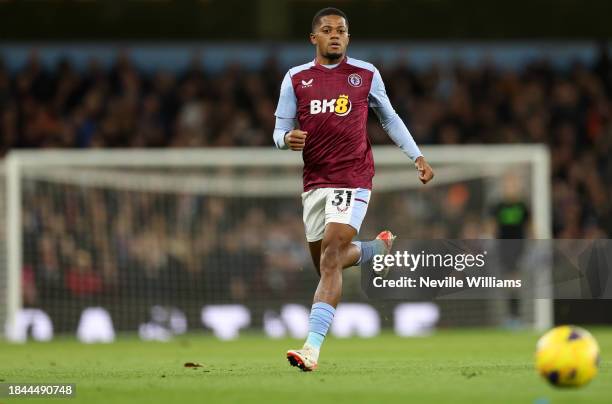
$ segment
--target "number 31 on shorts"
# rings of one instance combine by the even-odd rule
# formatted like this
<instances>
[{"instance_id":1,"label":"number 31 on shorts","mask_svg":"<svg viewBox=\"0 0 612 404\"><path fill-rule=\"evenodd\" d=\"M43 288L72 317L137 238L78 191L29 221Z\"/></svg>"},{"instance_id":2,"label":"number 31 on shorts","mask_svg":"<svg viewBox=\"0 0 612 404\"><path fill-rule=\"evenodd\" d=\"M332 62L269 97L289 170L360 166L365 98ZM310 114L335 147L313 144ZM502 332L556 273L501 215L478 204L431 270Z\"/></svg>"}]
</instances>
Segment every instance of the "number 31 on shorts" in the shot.
<instances>
[{"instance_id":1,"label":"number 31 on shorts","mask_svg":"<svg viewBox=\"0 0 612 404\"><path fill-rule=\"evenodd\" d=\"M328 191L326 200L325 213L326 223L332 222L348 224L352 226L358 231L365 216L370 196L370 190L358 188L354 189L346 188L333 188Z\"/></svg>"},{"instance_id":2,"label":"number 31 on shorts","mask_svg":"<svg viewBox=\"0 0 612 404\"><path fill-rule=\"evenodd\" d=\"M351 189L333 189L333 197L331 201L332 206L336 207L338 213L343 213L341 212L347 211L353 202L354 195L354 191Z\"/></svg>"}]
</instances>

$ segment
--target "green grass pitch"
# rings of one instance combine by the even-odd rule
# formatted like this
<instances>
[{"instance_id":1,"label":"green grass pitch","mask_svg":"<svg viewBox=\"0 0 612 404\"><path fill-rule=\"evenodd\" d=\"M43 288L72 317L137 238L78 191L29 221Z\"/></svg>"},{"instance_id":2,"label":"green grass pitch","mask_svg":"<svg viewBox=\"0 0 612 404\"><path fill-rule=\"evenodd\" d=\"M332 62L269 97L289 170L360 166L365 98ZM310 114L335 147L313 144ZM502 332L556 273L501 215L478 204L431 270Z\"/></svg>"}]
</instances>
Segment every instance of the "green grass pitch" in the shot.
<instances>
[{"instance_id":1,"label":"green grass pitch","mask_svg":"<svg viewBox=\"0 0 612 404\"><path fill-rule=\"evenodd\" d=\"M0 378L4 382L69 382L77 384L77 397L70 399L38 399L37 402L88 403L225 403L234 402L257 403L356 403L365 402L404 403L609 403L612 399L612 362L608 356L612 349L612 329L591 328L603 351L600 373L594 382L582 389L560 390L548 386L533 370L533 351L538 336L530 332L509 332L485 330L463 330L441 331L427 338L401 338L388 334L372 339L342 339L328 338L324 346L318 372L305 373L289 366L284 356L286 349L299 347L301 340L273 340L255 335L243 335L236 341L222 342L213 338L191 334L167 343L143 342L126 336L109 345L83 345L71 339L63 339L48 343L30 343L22 345L0 344ZM184 368L185 361L202 363L202 368ZM24 399L0 398L0 403L17 402Z\"/></svg>"}]
</instances>

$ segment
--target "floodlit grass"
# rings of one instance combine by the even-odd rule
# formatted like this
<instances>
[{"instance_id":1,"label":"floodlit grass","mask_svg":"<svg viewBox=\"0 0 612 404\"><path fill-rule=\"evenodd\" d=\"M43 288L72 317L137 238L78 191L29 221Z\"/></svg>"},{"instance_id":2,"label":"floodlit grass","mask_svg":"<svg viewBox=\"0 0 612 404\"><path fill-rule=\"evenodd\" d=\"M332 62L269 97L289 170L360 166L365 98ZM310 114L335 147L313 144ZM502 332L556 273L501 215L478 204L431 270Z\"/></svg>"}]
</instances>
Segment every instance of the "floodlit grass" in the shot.
<instances>
[{"instance_id":1,"label":"floodlit grass","mask_svg":"<svg viewBox=\"0 0 612 404\"><path fill-rule=\"evenodd\" d=\"M49 343L30 343L22 345L0 344L0 378L4 382L77 383L77 396L73 399L42 399L46 402L113 403L221 403L234 402L263 403L353 403L364 402L401 403L612 403L612 371L608 353L612 351L612 329L594 328L592 332L599 342L602 350L600 373L593 383L581 389L556 389L549 386L536 373L533 367L533 352L538 336L530 332L511 332L484 330L464 330L442 331L427 338L402 338L386 335L371 339L342 339L328 338L323 349L318 372L305 373L289 366L285 358L285 350L301 346L301 340L273 340L258 336L248 335L232 342L222 342L210 337L191 335L182 337L168 343L144 342L131 338L122 338L114 344L84 345L70 339L58 339ZM184 368L184 362L202 363L202 368ZM0 403L18 401L0 397Z\"/></svg>"}]
</instances>

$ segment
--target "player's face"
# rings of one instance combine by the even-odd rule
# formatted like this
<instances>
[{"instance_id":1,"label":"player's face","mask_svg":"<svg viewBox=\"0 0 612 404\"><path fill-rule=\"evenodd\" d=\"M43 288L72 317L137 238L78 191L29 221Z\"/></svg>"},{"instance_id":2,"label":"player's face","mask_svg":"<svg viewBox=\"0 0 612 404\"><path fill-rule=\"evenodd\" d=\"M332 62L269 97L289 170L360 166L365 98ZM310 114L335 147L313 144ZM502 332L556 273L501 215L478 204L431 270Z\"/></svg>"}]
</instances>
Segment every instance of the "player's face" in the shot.
<instances>
[{"instance_id":1,"label":"player's face","mask_svg":"<svg viewBox=\"0 0 612 404\"><path fill-rule=\"evenodd\" d=\"M344 56L349 40L348 28L345 19L340 16L331 15L321 17L320 22L310 37L311 43L317 47L317 52L323 57L331 61L339 60Z\"/></svg>"}]
</instances>

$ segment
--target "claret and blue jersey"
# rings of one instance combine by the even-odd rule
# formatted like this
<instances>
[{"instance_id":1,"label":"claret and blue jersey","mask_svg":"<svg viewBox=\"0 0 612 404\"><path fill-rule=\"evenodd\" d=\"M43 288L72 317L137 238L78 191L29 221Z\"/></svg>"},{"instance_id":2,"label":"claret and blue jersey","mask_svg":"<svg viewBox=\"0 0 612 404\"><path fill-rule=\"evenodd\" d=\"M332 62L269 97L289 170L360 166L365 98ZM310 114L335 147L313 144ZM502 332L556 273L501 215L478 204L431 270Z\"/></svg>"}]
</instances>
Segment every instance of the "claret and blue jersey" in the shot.
<instances>
[{"instance_id":1,"label":"claret and blue jersey","mask_svg":"<svg viewBox=\"0 0 612 404\"><path fill-rule=\"evenodd\" d=\"M387 96L380 73L372 64L346 56L341 62L335 65L321 65L314 61L291 68L287 73L282 83L279 101L275 115L277 119L274 137L277 147L285 149L284 134L297 127L308 133L303 151L304 169L304 191L319 188L362 188L371 189L374 167L371 146L367 136L368 107L373 108L385 130L410 158L415 159L421 154L408 130L394 110Z\"/></svg>"}]
</instances>

